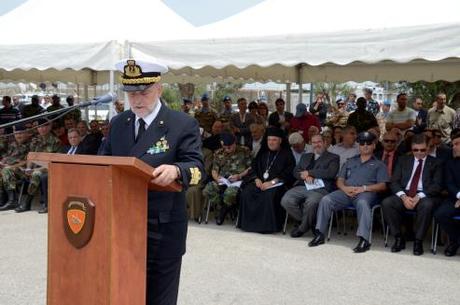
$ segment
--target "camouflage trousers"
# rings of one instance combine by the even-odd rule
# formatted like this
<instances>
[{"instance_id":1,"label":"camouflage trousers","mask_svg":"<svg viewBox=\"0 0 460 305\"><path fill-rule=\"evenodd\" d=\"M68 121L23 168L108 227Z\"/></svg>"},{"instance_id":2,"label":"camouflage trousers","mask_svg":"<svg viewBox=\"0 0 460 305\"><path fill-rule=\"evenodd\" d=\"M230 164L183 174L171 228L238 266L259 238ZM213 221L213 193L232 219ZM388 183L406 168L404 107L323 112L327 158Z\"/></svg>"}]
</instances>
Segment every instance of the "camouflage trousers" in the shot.
<instances>
[{"instance_id":1,"label":"camouflage trousers","mask_svg":"<svg viewBox=\"0 0 460 305\"><path fill-rule=\"evenodd\" d=\"M219 186L216 182L212 181L207 184L203 190L203 194L207 197L211 204L220 205L223 203L224 205L229 206L236 204L236 199L239 189L240 188L234 187Z\"/></svg>"},{"instance_id":2,"label":"camouflage trousers","mask_svg":"<svg viewBox=\"0 0 460 305\"><path fill-rule=\"evenodd\" d=\"M29 181L27 192L30 195L35 195L37 192L39 188L41 179L41 176L47 173L45 170L36 170L32 171Z\"/></svg>"},{"instance_id":3,"label":"camouflage trousers","mask_svg":"<svg viewBox=\"0 0 460 305\"><path fill-rule=\"evenodd\" d=\"M16 190L18 185L18 181L25 179L29 181L27 192L30 195L34 195L37 191L40 184L40 178L43 172L39 170L33 170L29 178L20 168L5 167L1 171L0 187L4 187L6 191Z\"/></svg>"},{"instance_id":4,"label":"camouflage trousers","mask_svg":"<svg viewBox=\"0 0 460 305\"><path fill-rule=\"evenodd\" d=\"M4 188L7 191L15 191L19 180L23 179L26 177L24 173L21 169L17 168L9 167L4 167L1 171L1 179L0 183L1 183L0 187Z\"/></svg>"}]
</instances>

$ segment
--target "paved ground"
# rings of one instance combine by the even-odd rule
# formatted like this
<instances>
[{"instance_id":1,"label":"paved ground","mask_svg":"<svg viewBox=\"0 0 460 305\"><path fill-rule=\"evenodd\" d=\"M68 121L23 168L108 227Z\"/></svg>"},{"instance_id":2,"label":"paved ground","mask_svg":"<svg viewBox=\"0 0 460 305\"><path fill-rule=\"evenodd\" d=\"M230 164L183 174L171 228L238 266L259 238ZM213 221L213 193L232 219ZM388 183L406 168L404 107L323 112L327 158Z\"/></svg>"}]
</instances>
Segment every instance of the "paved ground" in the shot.
<instances>
[{"instance_id":1,"label":"paved ground","mask_svg":"<svg viewBox=\"0 0 460 305\"><path fill-rule=\"evenodd\" d=\"M435 256L427 253L421 257L413 257L410 250L400 254L391 254L388 249L383 248L381 237L377 234L372 250L364 254L353 254L351 248L357 243L353 236L334 236L329 244L313 249L307 248L306 243L310 238L293 239L282 235L261 235L240 232L230 225L219 227L212 224L202 225L191 223L189 228L188 253L184 258L179 301L179 305L210 304L222 305L239 304L261 305L268 304L280 305L329 304L428 304L457 305L460 301L460 257L446 258L441 253ZM20 214L9 212L0 212L0 305L44 305L46 281L46 216L31 212Z\"/></svg>"}]
</instances>

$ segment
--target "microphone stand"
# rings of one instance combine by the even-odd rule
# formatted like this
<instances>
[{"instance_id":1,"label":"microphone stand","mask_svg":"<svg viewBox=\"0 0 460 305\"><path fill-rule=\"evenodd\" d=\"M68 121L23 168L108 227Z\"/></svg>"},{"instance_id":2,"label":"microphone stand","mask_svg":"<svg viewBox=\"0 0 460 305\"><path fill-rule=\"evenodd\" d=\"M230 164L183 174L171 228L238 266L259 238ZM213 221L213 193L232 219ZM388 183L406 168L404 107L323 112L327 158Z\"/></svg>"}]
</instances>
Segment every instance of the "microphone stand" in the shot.
<instances>
[{"instance_id":1,"label":"microphone stand","mask_svg":"<svg viewBox=\"0 0 460 305\"><path fill-rule=\"evenodd\" d=\"M95 106L101 103L105 103L98 100L102 97L98 97L90 101L83 102L75 105L55 110L50 112L46 112L46 109L44 112L30 117L24 118L14 121L0 125L0 129L10 127L19 124L35 120L46 117L52 117L55 115L61 114L61 113L65 112L65 114L70 112L78 108L82 108L90 106ZM112 103L115 99L116 101L116 96L112 96ZM62 116L57 117L49 121L53 121Z\"/></svg>"}]
</instances>

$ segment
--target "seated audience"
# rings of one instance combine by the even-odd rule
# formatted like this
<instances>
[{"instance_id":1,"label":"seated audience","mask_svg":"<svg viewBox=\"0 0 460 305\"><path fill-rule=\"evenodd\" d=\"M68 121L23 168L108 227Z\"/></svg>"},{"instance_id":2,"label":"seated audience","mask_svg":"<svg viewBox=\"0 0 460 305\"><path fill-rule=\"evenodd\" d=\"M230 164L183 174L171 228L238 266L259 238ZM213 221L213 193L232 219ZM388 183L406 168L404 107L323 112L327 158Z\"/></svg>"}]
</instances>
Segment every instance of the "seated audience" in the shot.
<instances>
[{"instance_id":1,"label":"seated audience","mask_svg":"<svg viewBox=\"0 0 460 305\"><path fill-rule=\"evenodd\" d=\"M21 124L13 126L14 136L14 140L8 147L8 151L5 156L1 156L0 163L0 168L1 172L0 179L0 198L3 198L3 189L6 193L7 197L7 202L1 202L0 211L12 209L17 207L16 191L20 180L25 177L24 172L21 168L25 166L27 155L30 151L31 135L30 131L26 129L25 125Z\"/></svg>"},{"instance_id":2,"label":"seated audience","mask_svg":"<svg viewBox=\"0 0 460 305\"><path fill-rule=\"evenodd\" d=\"M453 149L453 158L446 161L445 168L445 180L448 193L448 197L436 211L434 216L443 231L447 233L449 240L449 242L444 252L446 256L456 256L460 243L460 221L454 219L453 217L460 216L460 133L453 133L452 139L451 141Z\"/></svg>"},{"instance_id":3,"label":"seated audience","mask_svg":"<svg viewBox=\"0 0 460 305\"><path fill-rule=\"evenodd\" d=\"M250 151L247 147L236 144L236 137L230 133L224 133L221 135L222 141L222 148L218 150L214 153L212 168L211 172L212 180L206 186L203 191L203 195L216 207L220 206L220 212L215 222L219 225L223 224L226 214L235 207L237 195L240 187L234 183L242 180L248 172L251 165L251 158ZM232 185L227 185L223 180L224 177L227 181Z\"/></svg>"},{"instance_id":4,"label":"seated audience","mask_svg":"<svg viewBox=\"0 0 460 305\"><path fill-rule=\"evenodd\" d=\"M371 245L369 241L371 225L371 209L373 205L377 204L378 197L378 193L385 191L387 183L389 179L386 167L384 163L373 156L375 146L374 142L375 136L368 132L362 132L358 137L360 155L354 157L346 161L338 174L337 185L339 189L323 197L320 202L318 209L315 236L309 244L310 247L317 246L324 243L329 221L333 211L342 210L351 204L356 208L358 221L357 235L359 239L358 245L352 250L356 253L360 253L368 251Z\"/></svg>"},{"instance_id":5,"label":"seated audience","mask_svg":"<svg viewBox=\"0 0 460 305\"><path fill-rule=\"evenodd\" d=\"M283 223L283 215L280 203L281 197L294 180L292 174L295 163L284 133L281 129L271 127L267 129L261 149L252 163L251 170L247 180L248 184L243 187L240 199L240 209L238 227L245 231L263 233L270 233L280 231Z\"/></svg>"},{"instance_id":6,"label":"seated audience","mask_svg":"<svg viewBox=\"0 0 460 305\"><path fill-rule=\"evenodd\" d=\"M389 113L387 118L385 127L388 132L395 127L399 129L403 132L408 129L412 128L414 126L417 114L413 109L407 107L407 103L408 99L407 94L403 93L397 94L397 100L396 100L398 107Z\"/></svg>"},{"instance_id":7,"label":"seated audience","mask_svg":"<svg viewBox=\"0 0 460 305\"><path fill-rule=\"evenodd\" d=\"M251 137L249 144L249 147L251 151L251 156L254 158L256 156L260 149L265 131L265 126L261 124L254 123L250 125Z\"/></svg>"},{"instance_id":8,"label":"seated audience","mask_svg":"<svg viewBox=\"0 0 460 305\"><path fill-rule=\"evenodd\" d=\"M342 167L345 162L349 159L359 154L359 146L356 142L356 129L352 126L346 126L342 131L342 142L331 147L327 150L330 152L340 156L340 167Z\"/></svg>"},{"instance_id":9,"label":"seated audience","mask_svg":"<svg viewBox=\"0 0 460 305\"><path fill-rule=\"evenodd\" d=\"M319 129L321 128L319 118L314 115L308 112L306 104L300 103L296 107L296 112L294 118L291 119L291 127L290 132L299 132L304 138L305 142L309 143L308 132L310 126L315 126Z\"/></svg>"},{"instance_id":10,"label":"seated audience","mask_svg":"<svg viewBox=\"0 0 460 305\"><path fill-rule=\"evenodd\" d=\"M102 138L102 133L101 135L100 131L96 131L93 133L89 133L87 121L81 121L77 123L77 128L81 137L81 141L80 145L83 147L85 154L96 155L100 146Z\"/></svg>"},{"instance_id":11,"label":"seated audience","mask_svg":"<svg viewBox=\"0 0 460 305\"><path fill-rule=\"evenodd\" d=\"M291 237L299 237L312 228L313 232L316 221L316 217L318 205L322 197L335 189L335 178L339 169L340 160L339 156L326 151L326 145L322 135L315 135L312 140L313 148L313 152L302 155L300 161L296 166L293 173L295 179L297 179L295 186L286 192L281 200L281 204L290 216L301 223L291 232ZM312 187L317 183L317 187Z\"/></svg>"},{"instance_id":12,"label":"seated audience","mask_svg":"<svg viewBox=\"0 0 460 305\"><path fill-rule=\"evenodd\" d=\"M332 107L332 114L328 121L327 125L332 127L336 126L345 127L347 124L349 113L346 111L345 106L345 102L343 99L339 99L336 101L337 107Z\"/></svg>"},{"instance_id":13,"label":"seated audience","mask_svg":"<svg viewBox=\"0 0 460 305\"><path fill-rule=\"evenodd\" d=\"M365 98L361 97L357 99L357 108L354 112L349 115L348 119L347 124L355 127L358 133L365 131L373 127L378 127L378 123L373 113L367 110L366 109L366 104L367 102Z\"/></svg>"},{"instance_id":14,"label":"seated audience","mask_svg":"<svg viewBox=\"0 0 460 305\"><path fill-rule=\"evenodd\" d=\"M224 127L224 126L223 122L219 119L217 119L213 124L211 128L211 136L203 140L203 148L209 149L213 152L221 148L221 135L223 131Z\"/></svg>"},{"instance_id":15,"label":"seated audience","mask_svg":"<svg viewBox=\"0 0 460 305\"><path fill-rule=\"evenodd\" d=\"M247 113L247 102L245 98L239 98L237 102L239 112L233 113L230 119L230 127L236 136L238 145L242 145L249 146L251 135L249 127L252 123L255 123L255 114ZM256 103L255 113L257 113L257 105Z\"/></svg>"},{"instance_id":16,"label":"seated audience","mask_svg":"<svg viewBox=\"0 0 460 305\"><path fill-rule=\"evenodd\" d=\"M41 181L47 179L48 171L46 167L39 166L29 162L27 164L27 169L24 171L25 175L28 179L28 185L26 194L22 197L22 202L19 202L19 207L14 210L17 212L24 212L30 210L32 200L39 189L40 189L40 202L41 206L39 213L47 213L47 197L45 198ZM36 152L59 153L62 149L59 139L51 133L52 123L44 119L40 119L38 122L38 136L31 139L30 150L32 152Z\"/></svg>"},{"instance_id":17,"label":"seated audience","mask_svg":"<svg viewBox=\"0 0 460 305\"><path fill-rule=\"evenodd\" d=\"M81 154L87 154L85 150L85 148L81 143L81 137L78 129L71 129L67 131L68 137L69 146L64 146L63 151L63 153L70 155Z\"/></svg>"},{"instance_id":18,"label":"seated audience","mask_svg":"<svg viewBox=\"0 0 460 305\"><path fill-rule=\"evenodd\" d=\"M422 133L413 137L412 142L412 151L413 155L403 156L399 160L392 177L390 187L393 195L387 198L382 201L382 207L385 220L389 225L391 234L395 237L395 241L391 249L392 252L398 252L405 249L405 241L401 233L401 223L406 211L414 211L416 215L415 226L416 235L413 250L413 255L422 255L424 251L423 248L423 240L427 230L431 224L432 214L434 208L438 202L438 197L441 191L442 169L441 162L432 157L427 155L428 146L426 138Z\"/></svg>"},{"instance_id":19,"label":"seated audience","mask_svg":"<svg viewBox=\"0 0 460 305\"><path fill-rule=\"evenodd\" d=\"M289 136L288 140L291 147L291 150L295 160L295 162L297 165L303 154L311 151L311 147L307 145L306 144L304 139L300 133L296 132L294 132Z\"/></svg>"},{"instance_id":20,"label":"seated audience","mask_svg":"<svg viewBox=\"0 0 460 305\"><path fill-rule=\"evenodd\" d=\"M335 145L341 143L342 141L343 128L347 127L346 126L344 127L338 126L334 126L332 129L333 140L332 141L332 145Z\"/></svg>"},{"instance_id":21,"label":"seated audience","mask_svg":"<svg viewBox=\"0 0 460 305\"><path fill-rule=\"evenodd\" d=\"M268 125L272 127L276 127L281 129L287 133L287 132L290 128L290 122L293 117L293 114L289 112L285 111L285 102L282 98L278 98L275 102L276 110L275 112L271 113L268 119Z\"/></svg>"},{"instance_id":22,"label":"seated audience","mask_svg":"<svg viewBox=\"0 0 460 305\"><path fill-rule=\"evenodd\" d=\"M396 149L397 141L397 137L392 133L388 132L384 134L382 142L383 142L383 149L374 153L375 157L379 160L383 161L385 163L389 177L391 177L397 163L399 155Z\"/></svg>"}]
</instances>

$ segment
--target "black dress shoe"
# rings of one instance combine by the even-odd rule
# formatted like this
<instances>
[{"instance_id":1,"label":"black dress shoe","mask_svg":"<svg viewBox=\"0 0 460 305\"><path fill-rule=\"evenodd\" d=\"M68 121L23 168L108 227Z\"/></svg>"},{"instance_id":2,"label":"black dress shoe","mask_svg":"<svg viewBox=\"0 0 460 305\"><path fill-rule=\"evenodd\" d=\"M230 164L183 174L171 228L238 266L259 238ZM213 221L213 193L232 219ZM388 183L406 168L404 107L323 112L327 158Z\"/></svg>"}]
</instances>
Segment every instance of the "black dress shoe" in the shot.
<instances>
[{"instance_id":1,"label":"black dress shoe","mask_svg":"<svg viewBox=\"0 0 460 305\"><path fill-rule=\"evenodd\" d=\"M230 209L230 208L224 205L220 208L220 209L218 217L216 219L216 224L218 225L222 225L225 220L225 218L227 214Z\"/></svg>"},{"instance_id":2,"label":"black dress shoe","mask_svg":"<svg viewBox=\"0 0 460 305\"><path fill-rule=\"evenodd\" d=\"M360 240L357 245L353 250L356 253L363 253L369 250L371 245L367 240L361 237L360 236Z\"/></svg>"},{"instance_id":3,"label":"black dress shoe","mask_svg":"<svg viewBox=\"0 0 460 305\"><path fill-rule=\"evenodd\" d=\"M460 246L459 244L454 242L455 243L449 243L444 252L445 254L445 256L451 257L456 255L458 250Z\"/></svg>"},{"instance_id":4,"label":"black dress shoe","mask_svg":"<svg viewBox=\"0 0 460 305\"><path fill-rule=\"evenodd\" d=\"M399 252L404 249L405 249L405 240L401 237L395 237L395 241L392 247L391 248L391 252Z\"/></svg>"},{"instance_id":5,"label":"black dress shoe","mask_svg":"<svg viewBox=\"0 0 460 305\"><path fill-rule=\"evenodd\" d=\"M325 243L325 239L323 234L322 233L317 231L316 233L315 231L315 236L308 244L309 247L315 247Z\"/></svg>"},{"instance_id":6,"label":"black dress shoe","mask_svg":"<svg viewBox=\"0 0 460 305\"><path fill-rule=\"evenodd\" d=\"M421 240L416 239L414 242L413 253L414 255L419 256L423 254L424 252L423 245L423 241Z\"/></svg>"},{"instance_id":7,"label":"black dress shoe","mask_svg":"<svg viewBox=\"0 0 460 305\"><path fill-rule=\"evenodd\" d=\"M296 238L303 236L305 232L301 231L299 228L295 228L291 231L290 235L291 237Z\"/></svg>"},{"instance_id":8,"label":"black dress shoe","mask_svg":"<svg viewBox=\"0 0 460 305\"><path fill-rule=\"evenodd\" d=\"M48 208L47 207L43 207L37 212L40 214L48 213Z\"/></svg>"}]
</instances>

